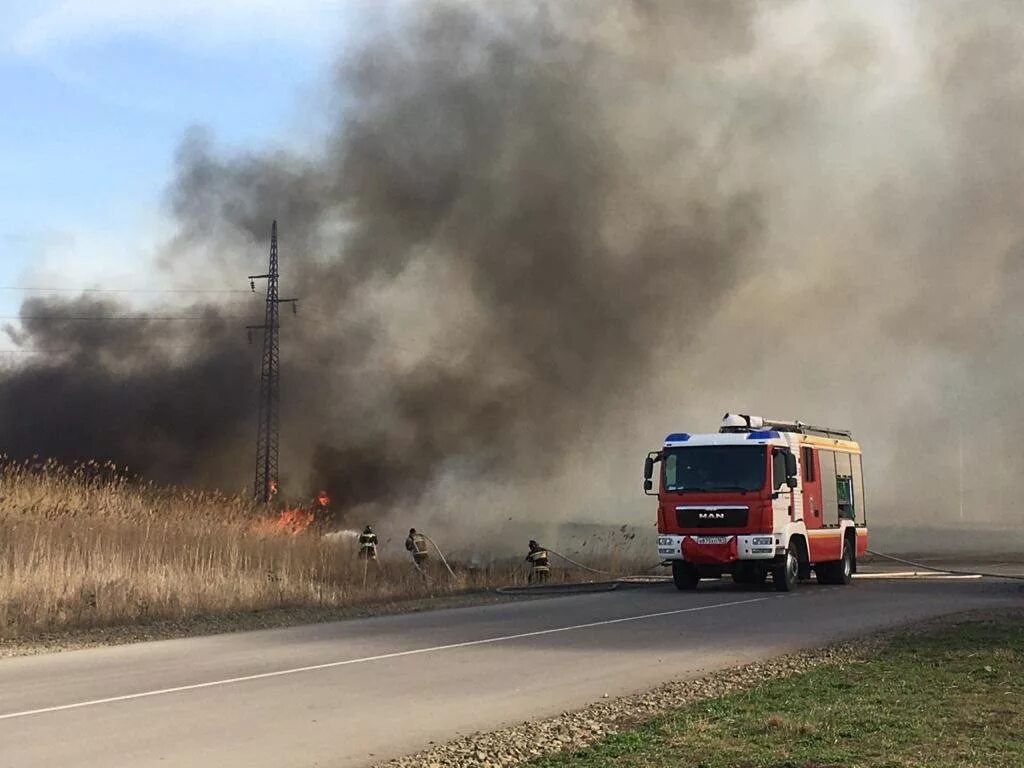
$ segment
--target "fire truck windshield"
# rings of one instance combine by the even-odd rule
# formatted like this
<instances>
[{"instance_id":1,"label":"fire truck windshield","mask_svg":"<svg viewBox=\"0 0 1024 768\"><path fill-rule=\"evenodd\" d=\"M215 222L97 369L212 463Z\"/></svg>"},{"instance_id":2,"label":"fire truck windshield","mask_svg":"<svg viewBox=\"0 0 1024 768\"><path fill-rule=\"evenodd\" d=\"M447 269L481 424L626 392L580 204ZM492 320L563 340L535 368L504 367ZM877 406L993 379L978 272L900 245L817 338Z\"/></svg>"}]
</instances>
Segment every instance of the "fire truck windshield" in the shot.
<instances>
[{"instance_id":1,"label":"fire truck windshield","mask_svg":"<svg viewBox=\"0 0 1024 768\"><path fill-rule=\"evenodd\" d=\"M664 487L666 491L681 492L757 491L765 486L766 461L766 450L764 446L693 446L668 449L664 452Z\"/></svg>"}]
</instances>

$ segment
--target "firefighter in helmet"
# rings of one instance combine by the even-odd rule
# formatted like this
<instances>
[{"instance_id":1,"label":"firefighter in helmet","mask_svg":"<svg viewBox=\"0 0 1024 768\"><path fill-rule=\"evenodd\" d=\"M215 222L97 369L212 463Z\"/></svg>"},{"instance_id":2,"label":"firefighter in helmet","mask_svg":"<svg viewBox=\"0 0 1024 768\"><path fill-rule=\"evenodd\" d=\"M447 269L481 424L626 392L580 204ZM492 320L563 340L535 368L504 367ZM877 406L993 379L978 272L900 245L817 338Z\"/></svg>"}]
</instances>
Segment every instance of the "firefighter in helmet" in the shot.
<instances>
[{"instance_id":1,"label":"firefighter in helmet","mask_svg":"<svg viewBox=\"0 0 1024 768\"><path fill-rule=\"evenodd\" d=\"M312 506L313 526L321 535L329 526L331 521L330 510L330 498L325 491L320 491L314 500Z\"/></svg>"},{"instance_id":2,"label":"firefighter in helmet","mask_svg":"<svg viewBox=\"0 0 1024 768\"><path fill-rule=\"evenodd\" d=\"M417 532L415 528L410 528L409 534L405 542L405 548L411 553L414 563L418 569L422 569L427 563L429 559L428 544L426 536L424 534Z\"/></svg>"},{"instance_id":3,"label":"firefighter in helmet","mask_svg":"<svg viewBox=\"0 0 1024 768\"><path fill-rule=\"evenodd\" d=\"M377 559L378 538L371 525L367 524L359 537L359 558L376 561Z\"/></svg>"},{"instance_id":4,"label":"firefighter in helmet","mask_svg":"<svg viewBox=\"0 0 1024 768\"><path fill-rule=\"evenodd\" d=\"M529 540L529 553L525 559L531 566L531 571L529 575L529 583L535 582L542 583L547 581L550 572L548 551L540 546L536 540Z\"/></svg>"}]
</instances>

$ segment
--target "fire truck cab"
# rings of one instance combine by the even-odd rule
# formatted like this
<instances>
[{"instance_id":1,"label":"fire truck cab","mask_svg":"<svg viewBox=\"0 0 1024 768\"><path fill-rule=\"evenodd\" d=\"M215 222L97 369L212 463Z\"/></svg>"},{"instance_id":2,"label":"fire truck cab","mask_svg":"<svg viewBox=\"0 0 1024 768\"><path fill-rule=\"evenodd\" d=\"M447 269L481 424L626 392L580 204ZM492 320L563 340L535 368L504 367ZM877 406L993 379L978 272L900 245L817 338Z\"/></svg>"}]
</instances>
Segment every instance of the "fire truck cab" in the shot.
<instances>
[{"instance_id":1,"label":"fire truck cab","mask_svg":"<svg viewBox=\"0 0 1024 768\"><path fill-rule=\"evenodd\" d=\"M738 584L762 584L770 574L776 590L789 591L813 572L820 584L848 584L868 545L861 452L849 431L727 412L717 433L693 434L682 432L668 434L661 449L648 455L644 469L644 492L658 497L658 556L671 563L674 583L679 590L695 590L701 578L717 578L728 572ZM655 482L655 467L661 467Z\"/></svg>"}]
</instances>

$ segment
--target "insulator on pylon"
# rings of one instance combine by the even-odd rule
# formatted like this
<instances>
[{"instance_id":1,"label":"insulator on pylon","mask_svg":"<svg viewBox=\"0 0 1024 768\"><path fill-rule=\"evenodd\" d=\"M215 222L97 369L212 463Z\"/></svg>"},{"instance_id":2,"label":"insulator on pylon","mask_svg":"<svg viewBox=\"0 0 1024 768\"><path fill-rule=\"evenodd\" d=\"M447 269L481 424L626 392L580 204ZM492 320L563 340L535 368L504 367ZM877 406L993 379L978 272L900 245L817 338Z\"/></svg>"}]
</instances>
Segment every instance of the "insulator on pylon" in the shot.
<instances>
[{"instance_id":1,"label":"insulator on pylon","mask_svg":"<svg viewBox=\"0 0 1024 768\"><path fill-rule=\"evenodd\" d=\"M293 315L297 315L297 300L296 302L292 302L292 305Z\"/></svg>"},{"instance_id":2,"label":"insulator on pylon","mask_svg":"<svg viewBox=\"0 0 1024 768\"><path fill-rule=\"evenodd\" d=\"M251 290L254 294L255 292L255 283L253 279L250 279L250 284Z\"/></svg>"}]
</instances>

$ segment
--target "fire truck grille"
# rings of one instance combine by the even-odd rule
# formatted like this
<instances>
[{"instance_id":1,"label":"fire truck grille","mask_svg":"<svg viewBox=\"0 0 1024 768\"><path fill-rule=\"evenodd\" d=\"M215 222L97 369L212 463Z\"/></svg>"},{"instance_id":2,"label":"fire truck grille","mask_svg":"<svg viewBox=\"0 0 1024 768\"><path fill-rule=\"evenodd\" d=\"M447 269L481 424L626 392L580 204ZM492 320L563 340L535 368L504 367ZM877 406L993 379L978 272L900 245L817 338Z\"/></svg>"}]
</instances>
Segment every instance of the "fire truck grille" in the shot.
<instances>
[{"instance_id":1,"label":"fire truck grille","mask_svg":"<svg viewBox=\"0 0 1024 768\"><path fill-rule=\"evenodd\" d=\"M676 509L677 525L682 528L742 527L747 525L749 509L745 507L739 508L697 508L681 507Z\"/></svg>"}]
</instances>

